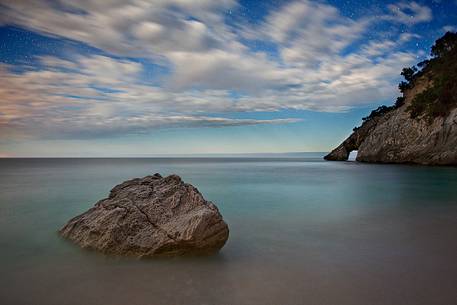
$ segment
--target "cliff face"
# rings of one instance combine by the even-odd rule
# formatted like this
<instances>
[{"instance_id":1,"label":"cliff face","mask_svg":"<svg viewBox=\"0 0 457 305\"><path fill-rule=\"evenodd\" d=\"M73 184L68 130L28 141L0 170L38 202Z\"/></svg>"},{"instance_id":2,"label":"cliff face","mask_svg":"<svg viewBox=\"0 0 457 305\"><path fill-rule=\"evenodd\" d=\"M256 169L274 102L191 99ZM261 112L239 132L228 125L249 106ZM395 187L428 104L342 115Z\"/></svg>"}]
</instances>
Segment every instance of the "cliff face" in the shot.
<instances>
[{"instance_id":1,"label":"cliff face","mask_svg":"<svg viewBox=\"0 0 457 305\"><path fill-rule=\"evenodd\" d=\"M323 158L330 161L346 161L348 158L351 151L358 150L367 137L371 134L378 124L385 121L385 116L380 117L376 117L362 124L359 128L355 129L353 133L328 155Z\"/></svg>"},{"instance_id":2,"label":"cliff face","mask_svg":"<svg viewBox=\"0 0 457 305\"><path fill-rule=\"evenodd\" d=\"M398 98L394 106L381 106L364 119L362 126L355 128L353 133L339 146L326 156L325 160L347 160L349 153L354 150L358 150L357 161L366 162L391 163L413 163L431 165L457 165L457 33L448 32L436 41L431 50L431 57L415 66L403 69L401 73L405 80L399 84L399 89L403 93L403 97Z\"/></svg>"},{"instance_id":3,"label":"cliff face","mask_svg":"<svg viewBox=\"0 0 457 305\"><path fill-rule=\"evenodd\" d=\"M405 101L404 105L381 116L373 118L365 122L348 137L344 142L324 158L328 160L347 160L350 152L358 149L357 161L380 163L412 163L430 165L457 165L457 108L452 109L445 117L437 117L431 120L424 118L412 118L407 110L415 96L425 90L430 84L427 77L424 76L417 80L415 86L404 93Z\"/></svg>"}]
</instances>

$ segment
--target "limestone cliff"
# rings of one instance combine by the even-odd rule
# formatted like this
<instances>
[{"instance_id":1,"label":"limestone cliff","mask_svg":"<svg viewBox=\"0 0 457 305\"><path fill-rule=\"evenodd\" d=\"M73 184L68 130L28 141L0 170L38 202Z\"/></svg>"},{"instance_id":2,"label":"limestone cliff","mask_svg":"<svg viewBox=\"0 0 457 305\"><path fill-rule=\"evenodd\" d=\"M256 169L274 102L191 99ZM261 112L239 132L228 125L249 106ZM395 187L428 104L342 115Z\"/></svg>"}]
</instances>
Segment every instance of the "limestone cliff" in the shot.
<instances>
[{"instance_id":1,"label":"limestone cliff","mask_svg":"<svg viewBox=\"0 0 457 305\"><path fill-rule=\"evenodd\" d=\"M353 132L347 139L324 158L328 160L347 160L350 152L355 150L359 151L355 160L363 162L388 163L412 163L428 165L457 165L457 33L448 33L438 40L432 48L432 59L424 62L419 66L424 68L418 72L417 68L405 68L402 73L408 82L404 82L399 86L403 94L402 103L395 106L385 107L384 111L368 118L364 118L364 123Z\"/></svg>"},{"instance_id":2,"label":"limestone cliff","mask_svg":"<svg viewBox=\"0 0 457 305\"><path fill-rule=\"evenodd\" d=\"M429 165L457 165L457 108L452 109L447 116L434 118L431 122L428 118L412 118L407 110L414 97L428 86L425 76L416 86L405 92L405 105L365 122L358 128L339 146L324 158L328 160L347 160L350 152L355 150L359 151L355 160L363 162L388 163L413 163Z\"/></svg>"}]
</instances>

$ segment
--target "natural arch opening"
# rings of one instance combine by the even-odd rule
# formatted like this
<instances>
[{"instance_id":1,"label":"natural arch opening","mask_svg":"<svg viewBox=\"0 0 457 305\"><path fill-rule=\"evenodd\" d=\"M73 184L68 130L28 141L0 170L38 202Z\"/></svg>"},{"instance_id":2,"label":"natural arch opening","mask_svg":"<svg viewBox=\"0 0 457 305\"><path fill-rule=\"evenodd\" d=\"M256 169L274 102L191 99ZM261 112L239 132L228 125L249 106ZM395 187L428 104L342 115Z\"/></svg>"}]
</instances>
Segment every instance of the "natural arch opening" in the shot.
<instances>
[{"instance_id":1,"label":"natural arch opening","mask_svg":"<svg viewBox=\"0 0 457 305\"><path fill-rule=\"evenodd\" d=\"M348 161L356 161L358 151L356 150L354 150L350 152L348 159Z\"/></svg>"}]
</instances>

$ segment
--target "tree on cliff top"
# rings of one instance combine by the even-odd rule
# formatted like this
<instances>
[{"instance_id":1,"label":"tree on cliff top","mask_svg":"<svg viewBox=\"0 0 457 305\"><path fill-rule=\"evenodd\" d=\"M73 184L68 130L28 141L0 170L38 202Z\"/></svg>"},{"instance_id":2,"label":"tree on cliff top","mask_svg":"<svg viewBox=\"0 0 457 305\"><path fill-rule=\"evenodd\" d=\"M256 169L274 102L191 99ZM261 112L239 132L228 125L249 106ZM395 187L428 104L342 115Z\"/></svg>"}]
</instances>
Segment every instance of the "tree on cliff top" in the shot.
<instances>
[{"instance_id":1,"label":"tree on cliff top","mask_svg":"<svg viewBox=\"0 0 457 305\"><path fill-rule=\"evenodd\" d=\"M418 70L415 66L408 68L404 68L400 74L404 77L406 81L402 81L399 85L399 90L403 93L414 86L414 80L429 72L429 76L433 81L433 86L429 88L414 98L411 105L407 109L410 113L411 117L415 118L423 115L430 119L439 116L445 116L452 108L457 106L457 33L447 32L443 37L439 38L431 48L431 59L422 61L416 65L422 70ZM391 111L404 105L405 101L405 97L398 97L393 106L387 106L383 105L374 110L367 116L361 119L364 123L376 117L382 116ZM354 131L358 129L359 127L355 127Z\"/></svg>"},{"instance_id":2,"label":"tree on cliff top","mask_svg":"<svg viewBox=\"0 0 457 305\"><path fill-rule=\"evenodd\" d=\"M417 72L417 69L414 65L413 67L407 68L403 68L401 75L404 76L405 80L409 82L412 82L414 78L415 73Z\"/></svg>"},{"instance_id":3,"label":"tree on cliff top","mask_svg":"<svg viewBox=\"0 0 457 305\"><path fill-rule=\"evenodd\" d=\"M439 116L446 116L450 110L457 106L457 33L447 32L443 37L439 38L431 48L431 59L420 64L423 68L421 72L412 78L428 74L433 84L421 93L416 95L408 109L412 118L423 117L430 120Z\"/></svg>"},{"instance_id":4,"label":"tree on cliff top","mask_svg":"<svg viewBox=\"0 0 457 305\"><path fill-rule=\"evenodd\" d=\"M445 56L455 49L457 45L457 33L455 32L447 32L444 36L438 39L432 47L431 52L432 57L440 58Z\"/></svg>"}]
</instances>

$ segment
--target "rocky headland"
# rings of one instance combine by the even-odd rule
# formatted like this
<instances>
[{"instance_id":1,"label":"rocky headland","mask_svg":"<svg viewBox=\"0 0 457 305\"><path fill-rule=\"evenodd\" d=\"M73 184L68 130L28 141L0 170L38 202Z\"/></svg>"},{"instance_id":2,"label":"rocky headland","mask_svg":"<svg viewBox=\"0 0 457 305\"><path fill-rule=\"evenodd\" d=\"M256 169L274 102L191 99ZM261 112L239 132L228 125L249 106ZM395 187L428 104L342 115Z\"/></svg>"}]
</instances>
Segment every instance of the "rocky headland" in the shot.
<instances>
[{"instance_id":1,"label":"rocky headland","mask_svg":"<svg viewBox=\"0 0 457 305\"><path fill-rule=\"evenodd\" d=\"M124 256L143 257L192 255L208 254L216 252L224 246L229 234L229 230L217 208L213 203L206 201L198 190L191 185L183 182L179 176L175 175L163 177L159 174L128 180L114 187L108 197L97 202L94 207L70 220L59 232L64 237L84 248L93 249L107 254Z\"/></svg>"},{"instance_id":2,"label":"rocky headland","mask_svg":"<svg viewBox=\"0 0 457 305\"><path fill-rule=\"evenodd\" d=\"M392 107L382 106L372 112L368 117L364 118L361 126L354 129L352 134L324 158L331 161L340 161L347 160L351 151L358 150L356 161L362 162L385 163L409 163L429 165L457 165L457 34L448 32L445 36L437 40L432 49L432 58L421 63L416 67L402 69L402 74L406 80L399 85L399 89L403 94Z\"/></svg>"}]
</instances>

